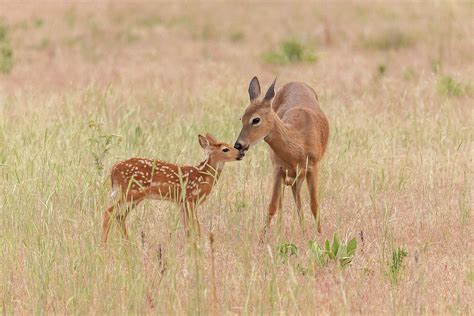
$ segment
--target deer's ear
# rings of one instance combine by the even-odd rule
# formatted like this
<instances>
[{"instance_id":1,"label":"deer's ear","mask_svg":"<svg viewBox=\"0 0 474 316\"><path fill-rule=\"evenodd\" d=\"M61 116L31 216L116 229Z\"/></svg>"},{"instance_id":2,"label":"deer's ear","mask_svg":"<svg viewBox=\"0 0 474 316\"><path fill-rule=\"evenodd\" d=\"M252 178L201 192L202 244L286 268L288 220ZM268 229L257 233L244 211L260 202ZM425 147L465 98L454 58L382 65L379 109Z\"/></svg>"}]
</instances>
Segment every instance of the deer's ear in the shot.
<instances>
[{"instance_id":1,"label":"deer's ear","mask_svg":"<svg viewBox=\"0 0 474 316\"><path fill-rule=\"evenodd\" d=\"M209 141L207 138L201 135L198 135L199 142L200 146L204 149L206 149L210 146Z\"/></svg>"},{"instance_id":2,"label":"deer's ear","mask_svg":"<svg viewBox=\"0 0 474 316\"><path fill-rule=\"evenodd\" d=\"M250 101L253 101L260 96L261 92L259 81L257 77L253 77L253 78L250 83L249 86L248 90Z\"/></svg>"},{"instance_id":3,"label":"deer's ear","mask_svg":"<svg viewBox=\"0 0 474 316\"><path fill-rule=\"evenodd\" d=\"M276 77L274 81L268 89L264 98L265 101L270 101L274 98L275 94L275 90L274 89L276 81Z\"/></svg>"},{"instance_id":4,"label":"deer's ear","mask_svg":"<svg viewBox=\"0 0 474 316\"><path fill-rule=\"evenodd\" d=\"M214 144L216 144L218 142L216 138L212 135L208 133L206 133L206 137L211 145Z\"/></svg>"}]
</instances>

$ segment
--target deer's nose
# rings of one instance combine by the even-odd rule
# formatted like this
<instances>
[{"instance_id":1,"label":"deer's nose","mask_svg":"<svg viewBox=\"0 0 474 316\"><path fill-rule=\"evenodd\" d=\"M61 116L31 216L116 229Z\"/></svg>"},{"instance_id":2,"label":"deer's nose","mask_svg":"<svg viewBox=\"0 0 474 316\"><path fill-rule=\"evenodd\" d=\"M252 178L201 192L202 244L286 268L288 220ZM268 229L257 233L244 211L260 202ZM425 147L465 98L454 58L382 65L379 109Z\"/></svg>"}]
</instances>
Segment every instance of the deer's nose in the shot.
<instances>
[{"instance_id":1,"label":"deer's nose","mask_svg":"<svg viewBox=\"0 0 474 316\"><path fill-rule=\"evenodd\" d=\"M240 150L243 148L242 144L241 144L238 142L236 142L234 146L235 149Z\"/></svg>"}]
</instances>

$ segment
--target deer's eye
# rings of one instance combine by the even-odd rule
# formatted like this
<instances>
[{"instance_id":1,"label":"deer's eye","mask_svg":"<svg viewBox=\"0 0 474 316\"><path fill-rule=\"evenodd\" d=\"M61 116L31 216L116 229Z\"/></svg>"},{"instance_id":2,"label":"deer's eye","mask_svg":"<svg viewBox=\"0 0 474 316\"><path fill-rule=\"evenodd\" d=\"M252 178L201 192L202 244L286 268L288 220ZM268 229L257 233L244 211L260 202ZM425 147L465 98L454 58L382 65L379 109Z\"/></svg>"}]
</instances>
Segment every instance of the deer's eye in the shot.
<instances>
[{"instance_id":1,"label":"deer's eye","mask_svg":"<svg viewBox=\"0 0 474 316\"><path fill-rule=\"evenodd\" d=\"M231 150L229 148L225 148L221 150L224 152L228 152Z\"/></svg>"},{"instance_id":2,"label":"deer's eye","mask_svg":"<svg viewBox=\"0 0 474 316\"><path fill-rule=\"evenodd\" d=\"M252 125L256 125L260 123L261 121L262 120L258 117L257 117L253 119L252 120Z\"/></svg>"}]
</instances>

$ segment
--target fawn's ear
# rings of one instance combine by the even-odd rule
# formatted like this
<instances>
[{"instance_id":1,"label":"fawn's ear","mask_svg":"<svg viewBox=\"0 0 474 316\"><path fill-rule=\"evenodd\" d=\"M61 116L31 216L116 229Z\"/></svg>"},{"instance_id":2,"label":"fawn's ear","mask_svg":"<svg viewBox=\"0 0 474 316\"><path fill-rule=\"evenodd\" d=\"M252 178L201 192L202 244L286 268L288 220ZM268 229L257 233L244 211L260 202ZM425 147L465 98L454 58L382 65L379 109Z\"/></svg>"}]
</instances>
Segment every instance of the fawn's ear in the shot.
<instances>
[{"instance_id":1,"label":"fawn's ear","mask_svg":"<svg viewBox=\"0 0 474 316\"><path fill-rule=\"evenodd\" d=\"M264 98L265 101L270 101L274 98L275 94L275 90L274 89L277 78L276 77L274 81L268 89Z\"/></svg>"},{"instance_id":2,"label":"fawn's ear","mask_svg":"<svg viewBox=\"0 0 474 316\"><path fill-rule=\"evenodd\" d=\"M251 81L249 85L248 91L249 95L250 101L254 101L256 99L260 96L261 92L259 81L257 77L255 75Z\"/></svg>"},{"instance_id":3,"label":"fawn's ear","mask_svg":"<svg viewBox=\"0 0 474 316\"><path fill-rule=\"evenodd\" d=\"M216 144L218 142L216 138L210 134L208 133L206 133L206 137L208 140L210 145Z\"/></svg>"},{"instance_id":4,"label":"fawn's ear","mask_svg":"<svg viewBox=\"0 0 474 316\"><path fill-rule=\"evenodd\" d=\"M205 137L201 135L198 135L199 141L200 146L204 149L207 149L210 145L209 140Z\"/></svg>"}]
</instances>

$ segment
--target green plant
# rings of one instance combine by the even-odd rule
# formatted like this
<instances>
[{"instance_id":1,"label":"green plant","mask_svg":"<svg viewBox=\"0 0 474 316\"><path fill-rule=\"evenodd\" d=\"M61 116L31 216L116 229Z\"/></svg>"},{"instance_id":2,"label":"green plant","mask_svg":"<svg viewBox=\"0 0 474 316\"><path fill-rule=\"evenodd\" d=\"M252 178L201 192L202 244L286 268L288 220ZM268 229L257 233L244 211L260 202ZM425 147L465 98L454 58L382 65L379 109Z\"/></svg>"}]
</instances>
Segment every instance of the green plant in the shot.
<instances>
[{"instance_id":1,"label":"green plant","mask_svg":"<svg viewBox=\"0 0 474 316\"><path fill-rule=\"evenodd\" d=\"M328 262L328 257L325 250L320 248L316 241L310 240L309 242L309 246L310 252L317 265L321 267L326 266Z\"/></svg>"},{"instance_id":2,"label":"green plant","mask_svg":"<svg viewBox=\"0 0 474 316\"><path fill-rule=\"evenodd\" d=\"M290 40L282 43L281 48L282 51L289 61L290 62L298 62L303 61L305 48L300 42L292 40Z\"/></svg>"},{"instance_id":3,"label":"green plant","mask_svg":"<svg viewBox=\"0 0 474 316\"><path fill-rule=\"evenodd\" d=\"M44 21L40 18L34 18L32 23L34 28L39 28L43 26L44 25Z\"/></svg>"},{"instance_id":4,"label":"green plant","mask_svg":"<svg viewBox=\"0 0 474 316\"><path fill-rule=\"evenodd\" d=\"M159 25L163 23L162 17L153 15L154 16L150 16L142 18L137 21L137 25L138 24L142 26L152 28Z\"/></svg>"},{"instance_id":5,"label":"green plant","mask_svg":"<svg viewBox=\"0 0 474 316\"><path fill-rule=\"evenodd\" d=\"M0 72L3 73L9 73L13 67L13 51L9 42L0 42Z\"/></svg>"},{"instance_id":6,"label":"green plant","mask_svg":"<svg viewBox=\"0 0 474 316\"><path fill-rule=\"evenodd\" d=\"M244 38L244 33L240 31L234 31L236 32L232 32L229 37L230 41L235 42L239 42L243 40Z\"/></svg>"},{"instance_id":7,"label":"green plant","mask_svg":"<svg viewBox=\"0 0 474 316\"><path fill-rule=\"evenodd\" d=\"M262 58L266 63L270 64L274 64L283 65L288 63L288 62L284 55L279 52L271 51L262 54Z\"/></svg>"},{"instance_id":8,"label":"green plant","mask_svg":"<svg viewBox=\"0 0 474 316\"><path fill-rule=\"evenodd\" d=\"M309 245L310 252L318 265L322 267L327 265L330 260L334 261L337 265L341 267L345 267L352 262L356 252L357 244L356 238L352 238L351 240L346 243L341 243L338 238L334 233L332 243L327 238L325 242L324 247L319 246L316 241L310 240Z\"/></svg>"},{"instance_id":9,"label":"green plant","mask_svg":"<svg viewBox=\"0 0 474 316\"><path fill-rule=\"evenodd\" d=\"M7 33L7 27L0 22L0 42L4 41L6 39Z\"/></svg>"},{"instance_id":10,"label":"green plant","mask_svg":"<svg viewBox=\"0 0 474 316\"><path fill-rule=\"evenodd\" d=\"M392 282L393 283L397 283L399 278L400 273L403 267L403 262L404 258L408 256L408 253L404 247L397 247L399 248L393 250L392 253L391 260L389 263L389 275Z\"/></svg>"},{"instance_id":11,"label":"green plant","mask_svg":"<svg viewBox=\"0 0 474 316\"><path fill-rule=\"evenodd\" d=\"M94 159L95 165L99 172L104 169L104 160L107 155L112 147L114 138L120 138L120 136L112 134L108 134L104 133L102 127L102 123L92 120L89 123L89 127L92 131L92 135L89 139L91 153Z\"/></svg>"},{"instance_id":12,"label":"green plant","mask_svg":"<svg viewBox=\"0 0 474 316\"><path fill-rule=\"evenodd\" d=\"M377 72L378 76L382 77L383 76L385 75L386 71L386 65L384 64L379 64L377 67Z\"/></svg>"},{"instance_id":13,"label":"green plant","mask_svg":"<svg viewBox=\"0 0 474 316\"><path fill-rule=\"evenodd\" d=\"M366 48L378 50L394 50L411 46L413 42L412 38L408 36L404 33L398 30L387 30L379 34L363 38L363 43Z\"/></svg>"},{"instance_id":14,"label":"green plant","mask_svg":"<svg viewBox=\"0 0 474 316\"><path fill-rule=\"evenodd\" d=\"M439 59L434 59L431 64L432 69L434 73L439 73L441 69L441 60Z\"/></svg>"},{"instance_id":15,"label":"green plant","mask_svg":"<svg viewBox=\"0 0 474 316\"><path fill-rule=\"evenodd\" d=\"M280 45L280 49L277 51L271 51L267 52L262 55L262 59L266 62L270 64L278 64L283 65L293 63L299 63L304 62L309 63L313 63L317 61L317 56L306 46L300 41L292 39L284 41Z\"/></svg>"},{"instance_id":16,"label":"green plant","mask_svg":"<svg viewBox=\"0 0 474 316\"><path fill-rule=\"evenodd\" d=\"M13 66L13 51L10 43L8 39L8 30L6 26L0 23L0 73L9 73L11 70Z\"/></svg>"},{"instance_id":17,"label":"green plant","mask_svg":"<svg viewBox=\"0 0 474 316\"><path fill-rule=\"evenodd\" d=\"M403 78L408 81L408 80L412 80L415 76L416 75L415 71L411 68L406 68L403 74Z\"/></svg>"},{"instance_id":18,"label":"green plant","mask_svg":"<svg viewBox=\"0 0 474 316\"><path fill-rule=\"evenodd\" d=\"M439 79L438 84L438 88L439 92L445 95L450 96L458 96L462 95L465 89L464 88L461 82L456 81L456 80L449 76L444 76Z\"/></svg>"},{"instance_id":19,"label":"green plant","mask_svg":"<svg viewBox=\"0 0 474 316\"><path fill-rule=\"evenodd\" d=\"M277 254L279 258L280 258L282 262L286 262L289 258L293 256L297 256L297 246L292 243L279 243L277 247Z\"/></svg>"}]
</instances>

